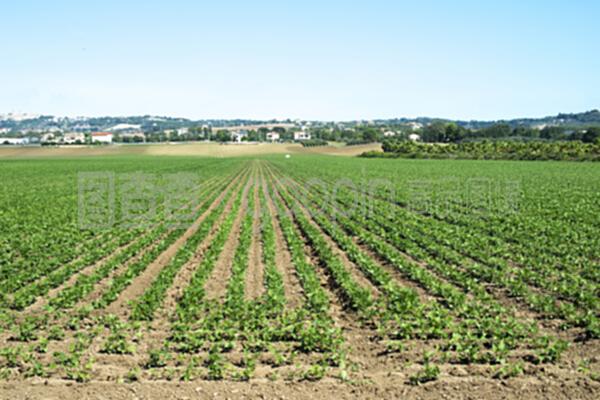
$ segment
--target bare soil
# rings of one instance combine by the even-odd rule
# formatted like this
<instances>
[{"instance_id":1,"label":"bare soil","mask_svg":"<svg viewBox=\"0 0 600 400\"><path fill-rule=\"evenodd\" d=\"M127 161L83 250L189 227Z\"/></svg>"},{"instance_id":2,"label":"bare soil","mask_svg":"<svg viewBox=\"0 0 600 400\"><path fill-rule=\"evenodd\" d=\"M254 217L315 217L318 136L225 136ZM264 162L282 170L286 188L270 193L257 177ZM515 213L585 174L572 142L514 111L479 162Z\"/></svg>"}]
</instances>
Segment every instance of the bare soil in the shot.
<instances>
[{"instance_id":1,"label":"bare soil","mask_svg":"<svg viewBox=\"0 0 600 400\"><path fill-rule=\"evenodd\" d=\"M90 346L83 350L83 362L94 357L91 382L82 384L63 379L65 374L51 372L49 378L24 378L24 370L19 371L9 380L0 380L0 399L197 399L262 398L295 399L311 398L436 399L440 398L479 399L547 398L552 399L600 399L600 383L592 373L600 370L600 340L578 341L574 330L561 332L558 327L507 296L501 289L490 286L489 293L521 320L532 320L540 326L542 333L554 334L572 343L557 364L525 364L523 374L503 381L490 378L499 365L483 364L463 365L436 359L441 373L436 381L414 386L408 384L409 378L423 368L423 354L440 344L440 340L406 340L403 351L386 352L385 343L378 339L375 324L348 310L339 291L314 250L304 237L306 259L314 268L330 303L328 314L342 334L347 355L346 376L342 377L339 369L331 368L322 380L316 382L286 376L286 372L309 367L317 354L299 354L292 365L274 368L266 360L274 354L266 351L260 355L255 375L249 382L225 381L208 381L199 376L192 382L179 381L181 371L189 363L191 356L206 361L208 352L203 348L193 354L177 353L169 365L179 368L172 380L149 375L153 372L164 373L168 368L142 369L138 382L122 383L123 376L145 364L150 348L158 348L171 331L172 315L178 299L201 260L220 223L231 211L236 192L244 190L244 198L229 237L206 286L207 298L220 299L224 295L231 272L231 261L235 252L243 213L247 210L248 196L253 196L258 205L258 190L262 190L267 197L266 209L273 215L277 212L271 195L279 196L277 190L295 193L295 186L270 191L266 179L273 173L259 162L252 165L250 176L242 174L227 187L234 192L225 207L224 212L207 237L198 247L191 260L179 271L154 321L137 327L127 327L127 339L136 343L136 353L128 355L102 354L101 349L109 332L105 327L96 333ZM223 193L183 236L131 283L121 295L106 311L115 313L124 321L128 315L127 301L138 297L153 281L162 268L222 199ZM304 303L304 294L296 273L277 218L273 218L276 241L276 263L283 276L287 307L296 308ZM262 294L264 277L258 221L258 210L254 209L253 240L249 254L250 262L246 277L247 298L251 299ZM424 302L437 300L430 294L369 252L356 238L351 238L365 253L389 272L398 284L414 288ZM322 235L355 280L375 294L380 292L347 257L328 235ZM77 342L77 330L67 331L64 341L50 341L47 353L32 355L46 365L52 361L54 351L68 352L69 346ZM225 356L236 366L242 363L240 350L236 348ZM18 343L3 340L0 344L11 346L34 346L36 341ZM89 332L99 326L87 318L81 331ZM55 321L64 323L76 312L74 308ZM249 190L256 174L260 178L253 192ZM302 209L311 224L321 231L303 207ZM98 293L94 292L84 299L88 302ZM280 375L275 379L267 378L274 372ZM283 346L287 344L276 342L272 346ZM8 337L11 333L6 331L0 335ZM41 338L46 336L45 332L38 332Z\"/></svg>"},{"instance_id":2,"label":"bare soil","mask_svg":"<svg viewBox=\"0 0 600 400\"><path fill-rule=\"evenodd\" d=\"M291 256L286 244L281 227L277 218L272 219L276 239L275 244L275 263L283 277L284 291L288 307L295 308L301 306L305 300L303 290L298 277L294 268ZM277 212L263 176L261 176L261 182L267 203L267 210L272 215L276 215Z\"/></svg>"},{"instance_id":3,"label":"bare soil","mask_svg":"<svg viewBox=\"0 0 600 400\"><path fill-rule=\"evenodd\" d=\"M206 299L223 299L225 295L227 286L231 275L231 268L238 242L238 238L243 217L245 212L247 212L248 198L248 193L253 179L251 175L246 182L244 189L242 202L229 236L217 261L211 275L208 280L205 287L205 295Z\"/></svg>"},{"instance_id":4,"label":"bare soil","mask_svg":"<svg viewBox=\"0 0 600 400\"><path fill-rule=\"evenodd\" d=\"M254 198L255 210L248 210L253 212L252 240L249 253L248 266L245 277L245 296L246 300L258 299L265 291L264 280L264 266L262 260L261 226L260 213L260 199L258 194L259 188L259 182L256 176L254 182L255 186L252 195Z\"/></svg>"},{"instance_id":5,"label":"bare soil","mask_svg":"<svg viewBox=\"0 0 600 400\"><path fill-rule=\"evenodd\" d=\"M202 223L213 210L220 205L227 191L234 184L233 180L228 186L192 224L188 229L139 275L134 280L126 289L122 291L117 299L105 309L106 313L122 316L129 313L128 303L142 295L147 288L155 279L160 272L171 260L175 255L179 249L199 228Z\"/></svg>"},{"instance_id":6,"label":"bare soil","mask_svg":"<svg viewBox=\"0 0 600 400\"><path fill-rule=\"evenodd\" d=\"M41 399L52 400L77 399L115 400L144 399L178 400L187 399L224 399L247 398L278 399L369 399L417 399L428 400L449 399L566 399L596 399L600 392L600 384L576 381L564 382L526 378L515 379L507 383L477 377L467 378L454 378L444 381L431 382L420 386L409 386L401 383L391 372L386 382L358 382L350 385L333 380L314 382L291 383L282 381L271 382L267 380L249 383L235 382L152 382L119 384L112 382L99 382L84 384L78 384L70 382L49 382L45 381L0 383L0 399L21 400Z\"/></svg>"},{"instance_id":7,"label":"bare soil","mask_svg":"<svg viewBox=\"0 0 600 400\"><path fill-rule=\"evenodd\" d=\"M271 154L321 154L347 156L354 156L370 150L381 150L381 144L333 147L335 146L311 147L306 148L299 144L293 143L229 144L225 145L214 143L174 143L169 144L112 145L108 146L86 146L38 147L14 147L0 146L0 158L67 157L92 156L122 155L191 156L229 157L236 156L247 156Z\"/></svg>"}]
</instances>

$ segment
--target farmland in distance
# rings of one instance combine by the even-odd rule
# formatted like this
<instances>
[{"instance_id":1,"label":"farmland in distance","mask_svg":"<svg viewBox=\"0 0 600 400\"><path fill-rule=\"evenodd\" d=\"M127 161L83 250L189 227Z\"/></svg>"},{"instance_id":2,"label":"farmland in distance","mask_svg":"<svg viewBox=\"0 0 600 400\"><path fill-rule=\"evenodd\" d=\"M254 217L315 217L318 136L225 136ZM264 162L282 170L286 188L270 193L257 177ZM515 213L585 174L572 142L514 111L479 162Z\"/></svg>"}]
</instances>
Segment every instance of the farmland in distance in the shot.
<instances>
[{"instance_id":1,"label":"farmland in distance","mask_svg":"<svg viewBox=\"0 0 600 400\"><path fill-rule=\"evenodd\" d=\"M451 396L479 387L483 392L501 387L523 396L592 397L600 391L600 164L584 163L359 159L318 155L279 155L227 158L125 156L0 161L0 387L5 393L40 382L141 385L165 391L175 383L190 391L250 390L239 382L249 381L274 388L272 394L279 395L285 384L288 399L321 386L343 398L358 394L393 397L403 393L423 395L434 388Z\"/></svg>"}]
</instances>

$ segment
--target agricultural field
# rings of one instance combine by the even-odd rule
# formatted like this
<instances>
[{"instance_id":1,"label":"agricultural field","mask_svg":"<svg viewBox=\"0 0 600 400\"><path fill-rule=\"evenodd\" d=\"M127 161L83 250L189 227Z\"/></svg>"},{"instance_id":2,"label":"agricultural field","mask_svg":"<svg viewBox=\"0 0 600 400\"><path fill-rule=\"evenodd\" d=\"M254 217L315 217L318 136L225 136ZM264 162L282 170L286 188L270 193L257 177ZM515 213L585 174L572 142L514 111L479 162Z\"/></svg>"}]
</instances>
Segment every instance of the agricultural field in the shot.
<instances>
[{"instance_id":1,"label":"agricultural field","mask_svg":"<svg viewBox=\"0 0 600 400\"><path fill-rule=\"evenodd\" d=\"M264 396L270 398L332 397L504 398L509 397L598 398L600 388L600 163L371 159L301 154L245 157L125 156L2 160L0 168L0 398L104 394L105 398L143 398L150 394L173 398Z\"/></svg>"}]
</instances>

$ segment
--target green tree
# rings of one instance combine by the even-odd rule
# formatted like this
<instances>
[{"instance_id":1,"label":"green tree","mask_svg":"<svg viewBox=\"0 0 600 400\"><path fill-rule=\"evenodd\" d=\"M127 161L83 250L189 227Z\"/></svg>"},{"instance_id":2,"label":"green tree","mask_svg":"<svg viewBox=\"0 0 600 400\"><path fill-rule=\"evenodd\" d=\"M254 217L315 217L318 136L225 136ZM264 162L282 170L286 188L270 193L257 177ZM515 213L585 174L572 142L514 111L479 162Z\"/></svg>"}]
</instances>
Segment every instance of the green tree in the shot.
<instances>
[{"instance_id":1,"label":"green tree","mask_svg":"<svg viewBox=\"0 0 600 400\"><path fill-rule=\"evenodd\" d=\"M367 128L363 133L363 139L370 142L374 142L377 141L378 135L378 133L376 129L372 128Z\"/></svg>"},{"instance_id":2,"label":"green tree","mask_svg":"<svg viewBox=\"0 0 600 400\"><path fill-rule=\"evenodd\" d=\"M445 128L444 136L443 141L447 142L451 142L455 143L460 141L467 137L468 132L464 127L459 126L455 123L448 123Z\"/></svg>"},{"instance_id":3,"label":"green tree","mask_svg":"<svg viewBox=\"0 0 600 400\"><path fill-rule=\"evenodd\" d=\"M219 142L224 142L231 141L231 135L229 131L225 130L221 129L223 130L218 130L215 136L214 137L215 140Z\"/></svg>"},{"instance_id":4,"label":"green tree","mask_svg":"<svg viewBox=\"0 0 600 400\"><path fill-rule=\"evenodd\" d=\"M582 136L582 141L586 143L593 143L597 141L600 137L600 127L591 127L586 130L586 131Z\"/></svg>"},{"instance_id":5,"label":"green tree","mask_svg":"<svg viewBox=\"0 0 600 400\"><path fill-rule=\"evenodd\" d=\"M548 127L544 127L540 132L540 137L544 139L553 140L559 139L564 133L564 128L555 126L552 126Z\"/></svg>"},{"instance_id":6,"label":"green tree","mask_svg":"<svg viewBox=\"0 0 600 400\"><path fill-rule=\"evenodd\" d=\"M482 136L486 138L497 138L508 137L512 135L512 131L511 127L507 124L496 124L482 130Z\"/></svg>"},{"instance_id":7,"label":"green tree","mask_svg":"<svg viewBox=\"0 0 600 400\"><path fill-rule=\"evenodd\" d=\"M421 139L425 142L441 142L445 140L445 136L446 124L441 121L436 121L424 127L421 132Z\"/></svg>"}]
</instances>

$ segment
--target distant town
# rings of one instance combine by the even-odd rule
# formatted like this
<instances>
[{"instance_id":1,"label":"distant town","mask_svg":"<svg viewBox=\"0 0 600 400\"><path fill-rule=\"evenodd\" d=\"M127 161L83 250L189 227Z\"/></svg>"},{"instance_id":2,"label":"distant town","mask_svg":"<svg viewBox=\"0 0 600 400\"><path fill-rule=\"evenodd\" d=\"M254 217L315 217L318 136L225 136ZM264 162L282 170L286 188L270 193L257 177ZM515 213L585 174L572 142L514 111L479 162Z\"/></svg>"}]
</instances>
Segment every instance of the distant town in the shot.
<instances>
[{"instance_id":1,"label":"distant town","mask_svg":"<svg viewBox=\"0 0 600 400\"><path fill-rule=\"evenodd\" d=\"M57 146L131 144L173 142L209 141L233 144L247 144L265 142L298 142L308 145L318 145L333 141L358 144L382 141L389 139L412 141L457 143L464 141L484 139L509 140L570 140L595 141L600 123L600 111L594 110L575 114L560 114L552 117L516 119L503 121L465 121L434 118L399 118L395 119L346 121L270 120L263 121L239 119L231 120L210 119L206 120L150 116L112 117L60 117L19 113L0 114L0 145L41 146Z\"/></svg>"}]
</instances>

